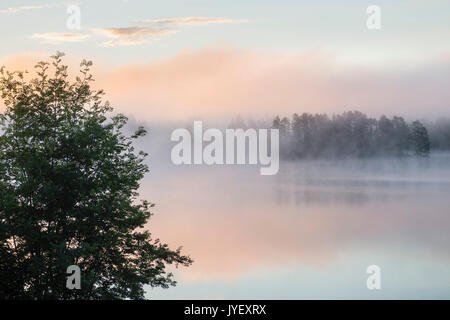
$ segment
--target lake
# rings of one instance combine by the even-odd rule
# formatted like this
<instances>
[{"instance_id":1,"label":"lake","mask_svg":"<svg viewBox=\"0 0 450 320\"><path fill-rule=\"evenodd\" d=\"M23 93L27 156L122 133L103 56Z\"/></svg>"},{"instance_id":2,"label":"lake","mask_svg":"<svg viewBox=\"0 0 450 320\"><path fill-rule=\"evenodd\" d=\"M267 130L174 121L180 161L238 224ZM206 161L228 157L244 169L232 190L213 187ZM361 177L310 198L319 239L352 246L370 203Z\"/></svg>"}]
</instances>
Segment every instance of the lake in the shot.
<instances>
[{"instance_id":1,"label":"lake","mask_svg":"<svg viewBox=\"0 0 450 320\"><path fill-rule=\"evenodd\" d=\"M431 299L450 299L450 154L435 154L429 159L324 160L292 162L281 161L279 174L272 176L260 176L258 166L176 166L170 163L170 148L154 142L150 154L151 173L147 175L142 184L141 197L156 203L154 214L148 226L153 235L175 248L183 245L183 252L190 255L196 262L189 268L170 268L179 284L171 289L147 289L147 297L155 299ZM380 267L381 290L369 290L366 285L367 269L372 264Z\"/></svg>"}]
</instances>

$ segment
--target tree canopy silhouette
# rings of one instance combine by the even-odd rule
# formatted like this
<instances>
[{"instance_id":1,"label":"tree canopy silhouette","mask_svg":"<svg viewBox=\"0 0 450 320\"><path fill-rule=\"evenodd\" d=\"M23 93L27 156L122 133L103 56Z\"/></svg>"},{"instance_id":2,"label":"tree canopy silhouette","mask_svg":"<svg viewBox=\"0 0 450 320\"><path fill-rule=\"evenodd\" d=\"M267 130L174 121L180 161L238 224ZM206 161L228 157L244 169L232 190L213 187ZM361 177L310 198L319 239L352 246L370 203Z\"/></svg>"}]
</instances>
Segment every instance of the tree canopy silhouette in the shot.
<instances>
[{"instance_id":1,"label":"tree canopy silhouette","mask_svg":"<svg viewBox=\"0 0 450 320\"><path fill-rule=\"evenodd\" d=\"M39 62L36 66L37 76L30 80L21 72L0 71L0 91L5 107L0 119L0 298L13 299L144 299L144 285L166 288L176 284L171 273L166 271L167 264L189 266L193 261L187 256L182 255L180 249L171 250L143 228L151 216L150 209L154 204L138 200L139 183L148 169L144 162L145 152L135 153L133 141L147 133L141 126L133 136L125 136L120 129L128 122L124 115L107 116L113 110L108 102L103 102L103 91L91 89L92 76L90 72L91 62L82 61L79 77L70 82L67 67L62 62L63 53L57 53L50 62ZM78 265L81 271L81 290L66 289L66 271L69 265ZM48 68L54 68L55 72L50 77Z\"/></svg>"},{"instance_id":2,"label":"tree canopy silhouette","mask_svg":"<svg viewBox=\"0 0 450 320\"><path fill-rule=\"evenodd\" d=\"M360 157L364 158L376 156L399 156L414 155L423 157L429 156L431 143L428 131L420 121L415 121L410 125L401 117L394 116L391 120L383 115L379 120L371 118L358 111L352 111L330 117L323 114L312 114L304 113L300 115L294 114L291 120L285 117L281 120L278 115L273 120L272 127L280 130L280 155L288 159L319 158L331 158Z\"/></svg>"}]
</instances>

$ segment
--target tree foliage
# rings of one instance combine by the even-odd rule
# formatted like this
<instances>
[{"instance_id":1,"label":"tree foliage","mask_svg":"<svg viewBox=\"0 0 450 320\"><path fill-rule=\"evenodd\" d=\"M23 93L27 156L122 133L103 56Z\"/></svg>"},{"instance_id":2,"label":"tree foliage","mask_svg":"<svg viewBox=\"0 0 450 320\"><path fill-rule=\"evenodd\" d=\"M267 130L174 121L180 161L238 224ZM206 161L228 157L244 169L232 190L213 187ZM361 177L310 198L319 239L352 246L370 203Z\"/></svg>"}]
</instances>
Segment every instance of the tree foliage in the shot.
<instances>
[{"instance_id":1,"label":"tree foliage","mask_svg":"<svg viewBox=\"0 0 450 320\"><path fill-rule=\"evenodd\" d=\"M402 156L413 154L420 156L427 156L430 151L430 139L427 130L421 122L416 121L409 125L402 117L394 117L390 119L383 115L379 120L368 117L359 111L352 111L330 117L326 115L304 113L300 115L294 114L291 120L277 116L273 119L272 127L280 130L280 151L282 156L293 159L298 158L339 157L337 158L350 157L396 156Z\"/></svg>"},{"instance_id":2,"label":"tree foliage","mask_svg":"<svg viewBox=\"0 0 450 320\"><path fill-rule=\"evenodd\" d=\"M70 82L67 67L62 62L63 54L57 53L50 62L39 62L36 66L37 77L28 80L25 73L0 70L0 93L6 107L0 119L0 297L11 299L144 299L144 285L166 288L176 283L165 267L169 264L189 266L192 262L190 258L182 255L180 249L174 251L157 239L152 239L150 233L143 229L151 215L150 210L153 204L138 199L139 182L148 170L144 162L145 152L135 153L133 141L147 133L140 127L133 136L126 136L120 131L128 119L122 115L108 116L112 110L111 106L102 100L103 91L92 90L91 62L81 62L80 76ZM66 268L71 265L78 265L81 270L81 290L67 290L66 285ZM54 74L48 75L53 68Z\"/></svg>"},{"instance_id":3,"label":"tree foliage","mask_svg":"<svg viewBox=\"0 0 450 320\"><path fill-rule=\"evenodd\" d=\"M429 135L430 139L430 149L438 151L450 151L450 118L439 118L434 121L428 121L424 124Z\"/></svg>"}]
</instances>

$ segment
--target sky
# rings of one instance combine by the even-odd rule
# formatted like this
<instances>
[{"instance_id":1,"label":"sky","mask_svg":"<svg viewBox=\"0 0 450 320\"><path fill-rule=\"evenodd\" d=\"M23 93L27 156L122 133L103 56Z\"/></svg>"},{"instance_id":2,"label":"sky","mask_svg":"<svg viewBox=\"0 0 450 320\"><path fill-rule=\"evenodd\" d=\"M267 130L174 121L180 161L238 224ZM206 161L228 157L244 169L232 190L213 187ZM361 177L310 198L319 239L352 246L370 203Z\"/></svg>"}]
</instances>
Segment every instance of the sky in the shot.
<instances>
[{"instance_id":1,"label":"sky","mask_svg":"<svg viewBox=\"0 0 450 320\"><path fill-rule=\"evenodd\" d=\"M444 115L448 111L450 96L446 87L450 77L450 0L348 1L319 0L315 1L248 1L192 0L188 1L90 0L76 2L43 0L2 0L0 6L0 31L3 44L0 48L0 64L12 69L31 69L36 61L49 56L58 50L67 53L66 61L73 66L83 58L93 60L97 84L106 90L109 99L118 110L156 121L228 117L238 115L257 117L271 117L275 112L288 116L295 112L334 113L357 109L374 116L398 114L407 117L434 117ZM380 30L369 30L366 23L371 14L365 10L375 3L380 9Z\"/></svg>"}]
</instances>

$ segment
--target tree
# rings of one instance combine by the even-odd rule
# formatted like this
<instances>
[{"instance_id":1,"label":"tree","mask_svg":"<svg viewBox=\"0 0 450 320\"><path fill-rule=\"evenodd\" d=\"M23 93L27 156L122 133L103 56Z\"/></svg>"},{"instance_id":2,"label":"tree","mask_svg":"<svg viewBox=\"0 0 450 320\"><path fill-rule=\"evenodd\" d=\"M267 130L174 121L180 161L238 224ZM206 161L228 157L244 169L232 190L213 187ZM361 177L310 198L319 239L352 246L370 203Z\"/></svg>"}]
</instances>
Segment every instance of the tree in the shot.
<instances>
[{"instance_id":1,"label":"tree","mask_svg":"<svg viewBox=\"0 0 450 320\"><path fill-rule=\"evenodd\" d=\"M431 149L435 150L446 151L450 150L450 119L446 118L440 118L433 122L427 123L426 127L429 134L430 140Z\"/></svg>"},{"instance_id":2,"label":"tree","mask_svg":"<svg viewBox=\"0 0 450 320\"><path fill-rule=\"evenodd\" d=\"M311 114L303 113L300 117L297 113L293 114L291 122L287 119L276 116L272 123L272 127L280 130L280 153L282 157L294 159L313 158L336 158L357 157L364 158L378 156L408 156L413 149L417 156L429 155L431 147L441 146L445 148L446 144L442 142L450 133L450 126L444 123L438 127L434 126L431 143L427 130L422 123L416 121L410 125L403 118L395 116L391 119L383 116L378 120L369 117L358 111L351 111L340 114L334 114L331 118L323 114Z\"/></svg>"},{"instance_id":3,"label":"tree","mask_svg":"<svg viewBox=\"0 0 450 320\"><path fill-rule=\"evenodd\" d=\"M385 155L391 155L395 153L395 141L393 140L394 134L394 125L392 120L383 115L379 120L378 123L377 146L379 153Z\"/></svg>"},{"instance_id":4,"label":"tree","mask_svg":"<svg viewBox=\"0 0 450 320\"><path fill-rule=\"evenodd\" d=\"M281 121L279 116L277 115L274 119L272 123L272 128L276 129L281 130Z\"/></svg>"},{"instance_id":5,"label":"tree","mask_svg":"<svg viewBox=\"0 0 450 320\"><path fill-rule=\"evenodd\" d=\"M424 126L420 121L415 121L412 123L411 134L412 138L413 148L417 156L428 156L430 152L430 142L427 129Z\"/></svg>"},{"instance_id":6,"label":"tree","mask_svg":"<svg viewBox=\"0 0 450 320\"><path fill-rule=\"evenodd\" d=\"M172 250L143 229L151 215L150 210L153 204L138 199L139 182L148 170L144 162L145 152L135 153L132 142L146 133L141 126L133 136L125 136L120 129L128 122L124 115L107 116L113 109L102 100L103 92L91 89L92 76L89 69L93 62L81 62L81 76L70 82L68 76L68 67L62 64L62 53L57 53L52 59L53 63L39 62L36 66L37 76L27 81L24 73L0 70L0 92L6 108L0 118L0 297L10 299L144 299L144 285L166 288L176 284L171 273L165 271L168 264L188 266L193 260L181 254L181 249ZM75 264L81 269L81 290L66 289L67 267ZM49 76L49 68L55 68L54 76Z\"/></svg>"},{"instance_id":7,"label":"tree","mask_svg":"<svg viewBox=\"0 0 450 320\"><path fill-rule=\"evenodd\" d=\"M410 146L410 131L408 126L405 120L401 117L394 116L392 120L393 125L394 129L394 133L392 138L394 145L396 154L400 156L407 154L409 150Z\"/></svg>"},{"instance_id":8,"label":"tree","mask_svg":"<svg viewBox=\"0 0 450 320\"><path fill-rule=\"evenodd\" d=\"M284 136L288 136L290 132L290 128L291 126L290 121L287 117L283 117L280 122L280 135Z\"/></svg>"}]
</instances>

